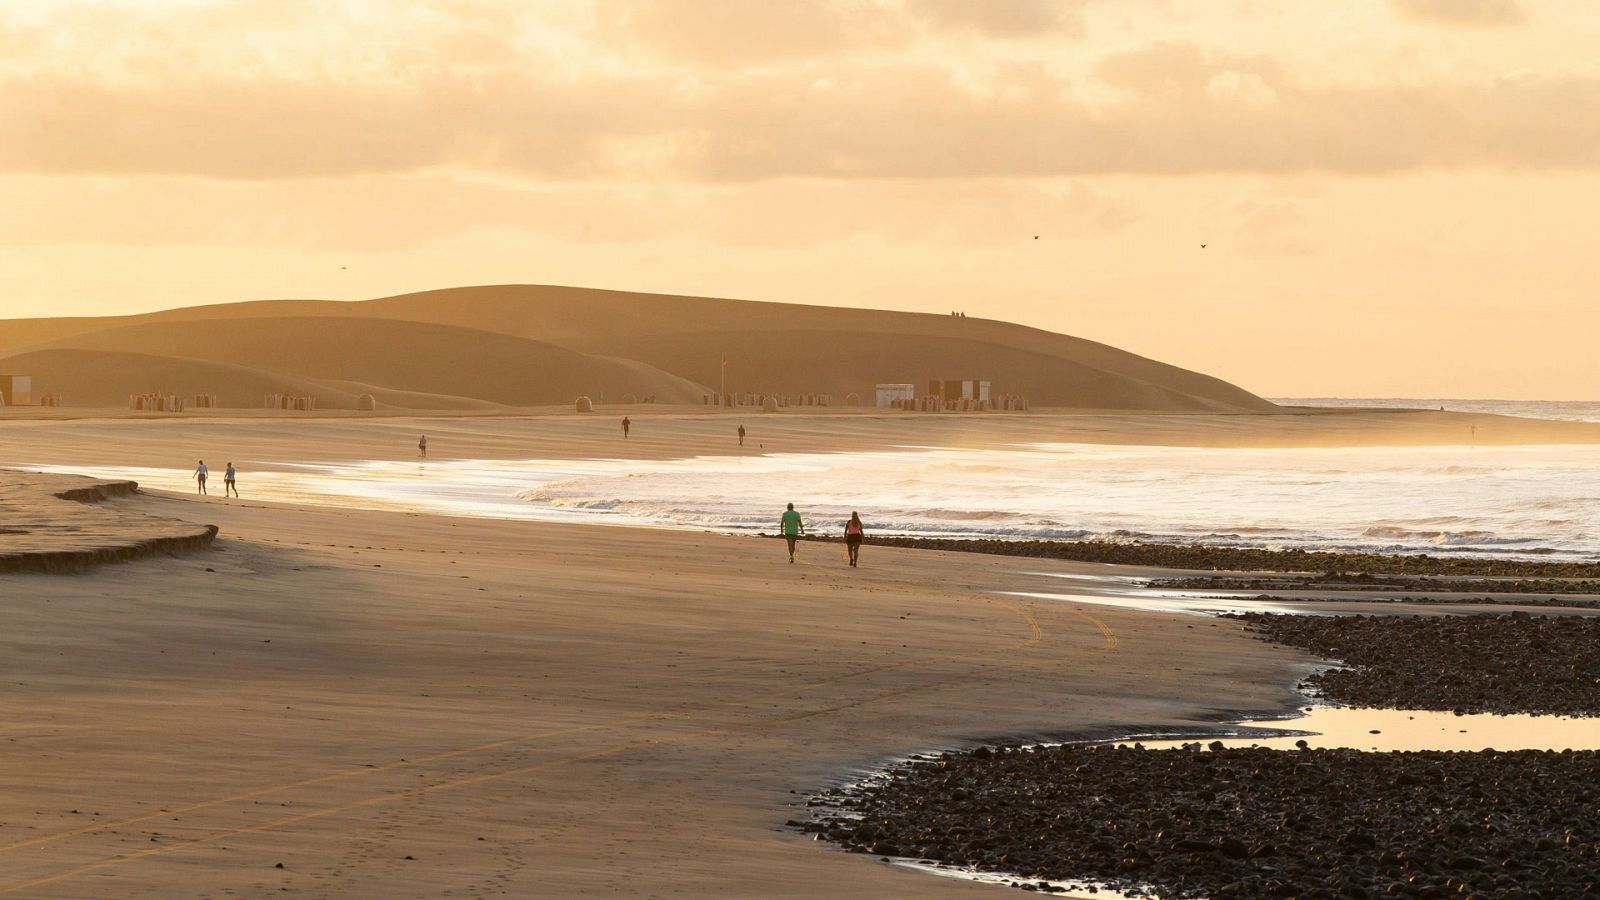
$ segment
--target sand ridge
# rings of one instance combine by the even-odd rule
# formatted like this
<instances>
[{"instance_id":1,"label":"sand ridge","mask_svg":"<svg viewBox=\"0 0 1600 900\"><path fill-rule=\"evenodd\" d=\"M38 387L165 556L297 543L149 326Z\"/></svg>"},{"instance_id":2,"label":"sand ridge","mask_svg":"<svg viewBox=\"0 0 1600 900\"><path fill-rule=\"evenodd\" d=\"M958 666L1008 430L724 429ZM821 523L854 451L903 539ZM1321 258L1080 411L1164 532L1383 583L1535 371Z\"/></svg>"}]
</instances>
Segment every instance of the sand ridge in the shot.
<instances>
[{"instance_id":1,"label":"sand ridge","mask_svg":"<svg viewBox=\"0 0 1600 900\"><path fill-rule=\"evenodd\" d=\"M142 559L157 555L179 555L208 549L219 530L215 527L132 511L119 501L137 493L136 482L104 481L70 476L5 473L0 476L0 574L22 572L80 572L93 566Z\"/></svg>"}]
</instances>

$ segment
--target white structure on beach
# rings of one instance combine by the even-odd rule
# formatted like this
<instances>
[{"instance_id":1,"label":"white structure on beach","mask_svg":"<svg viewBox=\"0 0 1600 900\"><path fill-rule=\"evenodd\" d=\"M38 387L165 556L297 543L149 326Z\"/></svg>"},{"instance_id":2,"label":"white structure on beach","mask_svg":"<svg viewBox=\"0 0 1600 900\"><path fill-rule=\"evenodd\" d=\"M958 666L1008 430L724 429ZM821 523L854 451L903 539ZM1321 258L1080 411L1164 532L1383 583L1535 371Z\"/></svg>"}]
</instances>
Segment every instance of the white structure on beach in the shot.
<instances>
[{"instance_id":1,"label":"white structure on beach","mask_svg":"<svg viewBox=\"0 0 1600 900\"><path fill-rule=\"evenodd\" d=\"M876 406L882 408L893 407L897 401L910 401L916 398L915 384L905 383L881 383L876 385Z\"/></svg>"},{"instance_id":2,"label":"white structure on beach","mask_svg":"<svg viewBox=\"0 0 1600 900\"><path fill-rule=\"evenodd\" d=\"M32 405L32 381L31 376L21 375L0 375L0 406L27 406Z\"/></svg>"}]
</instances>

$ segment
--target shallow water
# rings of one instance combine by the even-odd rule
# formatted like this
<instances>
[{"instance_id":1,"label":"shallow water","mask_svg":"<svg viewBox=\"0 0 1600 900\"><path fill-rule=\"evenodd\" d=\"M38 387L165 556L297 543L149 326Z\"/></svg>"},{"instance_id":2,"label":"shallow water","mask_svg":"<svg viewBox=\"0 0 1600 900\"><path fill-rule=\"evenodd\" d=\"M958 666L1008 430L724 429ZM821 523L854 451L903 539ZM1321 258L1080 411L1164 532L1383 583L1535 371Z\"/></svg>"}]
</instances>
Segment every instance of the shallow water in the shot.
<instances>
[{"instance_id":1,"label":"shallow water","mask_svg":"<svg viewBox=\"0 0 1600 900\"><path fill-rule=\"evenodd\" d=\"M1144 580L1130 577L1044 572L1028 572L1034 576L1048 579L1063 585L1063 591L1001 592L1006 595L1024 598L1101 605L1145 611L1205 616L1213 616L1225 613L1256 612L1301 615L1318 615L1333 614L1310 603L1254 600L1263 592L1191 591L1149 587Z\"/></svg>"},{"instance_id":2,"label":"shallow water","mask_svg":"<svg viewBox=\"0 0 1600 900\"><path fill-rule=\"evenodd\" d=\"M1518 715L1469 714L1458 716L1450 712L1315 706L1296 718L1237 722L1227 727L1240 733L1235 736L1136 741L1149 749L1174 748L1197 740L1203 745L1219 739L1226 746L1293 750L1302 739L1311 747L1383 751L1445 750L1450 751L1600 749L1600 718Z\"/></svg>"},{"instance_id":3,"label":"shallow water","mask_svg":"<svg viewBox=\"0 0 1600 900\"><path fill-rule=\"evenodd\" d=\"M1067 539L1090 538L1449 555L1589 559L1600 553L1600 446L1351 448L1272 450L1040 444L995 451L912 447L882 452L675 459L351 461L288 466L242 462L241 486L250 498L518 519L572 521L740 532L772 531L784 503L793 500L814 526L831 531L859 509L873 533L891 535ZM152 487L192 492L191 470L101 466L87 471L97 476L132 478ZM85 471L82 467L32 466L35 471Z\"/></svg>"}]
</instances>

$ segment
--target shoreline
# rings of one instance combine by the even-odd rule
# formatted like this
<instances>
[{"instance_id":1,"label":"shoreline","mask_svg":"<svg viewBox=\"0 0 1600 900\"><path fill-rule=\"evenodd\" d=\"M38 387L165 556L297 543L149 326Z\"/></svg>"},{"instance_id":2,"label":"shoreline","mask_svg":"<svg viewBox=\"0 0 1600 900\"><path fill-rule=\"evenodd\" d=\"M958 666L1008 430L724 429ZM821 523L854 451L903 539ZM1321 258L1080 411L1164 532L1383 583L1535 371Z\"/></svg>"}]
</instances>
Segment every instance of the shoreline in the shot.
<instances>
[{"instance_id":1,"label":"shoreline","mask_svg":"<svg viewBox=\"0 0 1600 900\"><path fill-rule=\"evenodd\" d=\"M134 898L254 887L361 897L444 893L487 884L512 893L637 895L643 886L704 896L799 895L821 882L862 897L967 896L971 886L869 867L796 838L781 827L795 790L906 748L961 744L976 734L1066 733L1132 720L1173 731L1224 709L1262 709L1290 702L1301 654L1257 649L1238 626L994 596L993 589L1032 582L1003 559L893 550L859 570L786 562L769 543L729 536L289 506L251 501L222 504L148 493L117 502L118 509L183 518L203 514L222 529L213 551L61 576L7 575L0 619L0 767L28 776L0 800L0 896L67 897L95 887Z\"/></svg>"},{"instance_id":2,"label":"shoreline","mask_svg":"<svg viewBox=\"0 0 1600 900\"><path fill-rule=\"evenodd\" d=\"M776 542L692 531L472 518L257 501L244 480L244 501L198 503L191 495L144 493L116 502L117 510L215 522L222 532L211 551L62 577L20 574L0 614L0 767L29 775L0 802L0 896L71 897L89 884L130 897L273 889L361 897L464 892L637 895L643 887L703 896L802 895L819 883L862 897L971 896L985 889L824 852L781 825L802 790L914 748L970 745L978 735L1038 736L1111 731L1130 721L1173 734L1299 703L1294 686L1318 661L1303 651L1254 641L1237 622L1007 595L1058 586L1049 576L1104 574L1101 564L881 546L856 570L808 551L790 567ZM70 423L0 436L0 463L25 450L69 463L115 452L121 461L185 459L197 434L240 459L233 436L280 460L326 455L415 434L385 429L153 428L137 423ZM619 453L608 424L538 420L444 435L477 451ZM666 458L711 434L690 422L625 446L641 458ZM888 434L875 426L840 434L793 433L820 446L882 441Z\"/></svg>"},{"instance_id":3,"label":"shoreline","mask_svg":"<svg viewBox=\"0 0 1600 900\"><path fill-rule=\"evenodd\" d=\"M1413 554L1391 554L1292 549L1273 550L1197 544L1165 544L1136 541L1123 542L977 538L875 537L870 543L880 546L946 551L1184 571L1265 572L1336 575L1429 575L1463 577L1472 576L1592 579L1600 577L1600 563L1552 562ZM842 539L831 537L811 538L818 542L834 542ZM1383 590L1382 585L1360 590Z\"/></svg>"},{"instance_id":4,"label":"shoreline","mask_svg":"<svg viewBox=\"0 0 1600 900\"><path fill-rule=\"evenodd\" d=\"M1440 749L1437 739L1426 749L1317 747L1296 739L1294 749L1239 748L1214 739L1204 753L1199 742L1209 737L1286 739L1320 733L1293 727L1309 708L1280 716L1241 717L1176 733L1154 733L1129 724L1114 736L1082 734L1042 741L1013 738L907 754L815 793L804 802L805 817L785 824L843 850L916 871L1055 894L1189 897L1274 895L1285 885L1297 896L1313 895L1313 875L1334 866L1345 882L1328 884L1330 897L1352 889L1382 893L1410 884L1528 889L1527 874L1552 890L1591 890L1600 885L1581 876L1592 867L1571 839L1588 805L1581 775L1562 781L1562 768L1600 773L1600 751L1591 744L1547 749ZM1358 631L1378 620L1321 620L1277 615L1236 616L1262 639L1315 652L1321 663L1297 688L1304 703L1369 717L1374 709L1447 718L1452 728L1527 710L1510 701L1467 710L1445 698L1462 687L1432 657L1416 662L1415 671L1436 680L1399 696L1360 690L1396 677L1373 652L1351 664L1332 659L1372 647L1373 633L1358 635L1343 647L1326 636L1352 623ZM1392 659L1412 662L1419 648L1454 652L1463 644L1460 625L1496 627L1495 641L1468 648L1476 658L1502 643L1509 626L1560 626L1581 646L1600 621L1537 619L1524 615L1410 620L1405 652L1389 652ZM1534 803L1517 790L1511 805L1490 793L1495 821L1518 817L1567 838L1528 844L1504 839L1459 829L1454 811L1486 796L1472 788L1488 773L1548 787ZM1531 713L1566 715L1570 724L1600 714L1600 696L1591 696L1579 711L1553 689L1562 679L1558 672ZM1335 793L1307 789L1303 773L1306 768L1356 770ZM1377 866L1369 852L1354 860L1326 848L1349 843L1353 834L1362 835L1360 846L1398 854ZM1393 788L1428 797L1396 816L1392 805L1409 801ZM1286 723L1285 729L1227 728L1267 720ZM1315 825L1270 823L1283 810ZM1040 820L1040 796L1049 796L1051 818ZM1527 648L1501 654L1528 662ZM1562 810L1563 822L1548 818L1550 808Z\"/></svg>"}]
</instances>

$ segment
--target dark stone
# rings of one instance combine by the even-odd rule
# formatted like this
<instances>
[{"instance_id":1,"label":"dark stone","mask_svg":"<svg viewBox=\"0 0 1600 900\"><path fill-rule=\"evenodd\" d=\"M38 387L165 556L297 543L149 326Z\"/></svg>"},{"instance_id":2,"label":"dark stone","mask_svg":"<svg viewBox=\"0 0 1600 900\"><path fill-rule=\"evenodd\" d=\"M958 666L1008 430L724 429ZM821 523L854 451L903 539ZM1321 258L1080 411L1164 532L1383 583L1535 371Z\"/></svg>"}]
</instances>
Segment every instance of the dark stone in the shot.
<instances>
[{"instance_id":1,"label":"dark stone","mask_svg":"<svg viewBox=\"0 0 1600 900\"><path fill-rule=\"evenodd\" d=\"M1369 752L1310 748L1290 752L1235 747L1212 753L1070 745L947 754L905 764L883 780L829 795L817 810L825 836L851 851L917 858L1009 876L1019 885L1094 882L1175 899L1237 897L1364 898L1377 897L1582 897L1600 870L1600 751Z\"/></svg>"}]
</instances>

